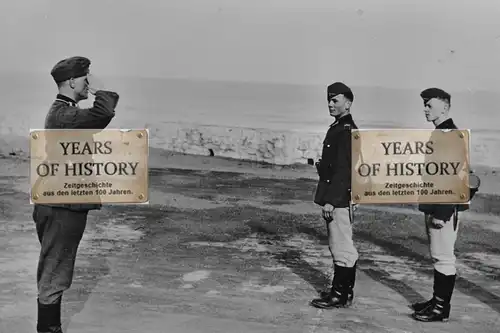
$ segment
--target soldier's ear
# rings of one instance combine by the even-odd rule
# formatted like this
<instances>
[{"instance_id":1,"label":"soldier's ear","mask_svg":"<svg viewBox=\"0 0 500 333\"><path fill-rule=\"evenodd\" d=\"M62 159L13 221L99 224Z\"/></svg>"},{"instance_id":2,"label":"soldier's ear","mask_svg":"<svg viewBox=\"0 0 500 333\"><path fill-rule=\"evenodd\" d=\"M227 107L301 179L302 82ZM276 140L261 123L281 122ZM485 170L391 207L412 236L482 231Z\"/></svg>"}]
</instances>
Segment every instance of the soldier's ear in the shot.
<instances>
[{"instance_id":1,"label":"soldier's ear","mask_svg":"<svg viewBox=\"0 0 500 333\"><path fill-rule=\"evenodd\" d=\"M352 103L353 102L347 99L346 102L346 109L348 109L348 111L351 107Z\"/></svg>"},{"instance_id":2,"label":"soldier's ear","mask_svg":"<svg viewBox=\"0 0 500 333\"><path fill-rule=\"evenodd\" d=\"M75 83L73 78L70 78L69 81L69 85L73 90L75 87Z\"/></svg>"}]
</instances>

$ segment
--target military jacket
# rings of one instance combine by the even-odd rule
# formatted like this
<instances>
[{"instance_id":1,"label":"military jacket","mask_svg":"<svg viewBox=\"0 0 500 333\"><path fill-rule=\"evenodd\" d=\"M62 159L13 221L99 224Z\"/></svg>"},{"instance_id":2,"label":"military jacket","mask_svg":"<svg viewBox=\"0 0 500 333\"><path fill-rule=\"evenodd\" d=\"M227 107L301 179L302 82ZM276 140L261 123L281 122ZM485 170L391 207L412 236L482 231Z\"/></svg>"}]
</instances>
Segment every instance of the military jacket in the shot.
<instances>
[{"instance_id":1,"label":"military jacket","mask_svg":"<svg viewBox=\"0 0 500 333\"><path fill-rule=\"evenodd\" d=\"M314 197L314 203L323 206L326 204L330 204L337 208L348 207L351 199L350 195L351 185L351 131L357 128L351 115L347 114L339 119L330 126L323 143L321 160L316 163L319 178Z\"/></svg>"},{"instance_id":2,"label":"military jacket","mask_svg":"<svg viewBox=\"0 0 500 333\"><path fill-rule=\"evenodd\" d=\"M431 215L437 219L444 221L449 221L452 217L455 211L464 211L469 209L469 204L461 204L457 205L451 204L420 204L418 207L419 211L423 212ZM437 126L436 125L436 130L451 129L458 129L451 118L450 118L445 121ZM477 190L471 189L470 198L474 196Z\"/></svg>"},{"instance_id":3,"label":"military jacket","mask_svg":"<svg viewBox=\"0 0 500 333\"><path fill-rule=\"evenodd\" d=\"M45 121L45 129L92 129L101 130L107 127L115 115L115 109L119 99L119 94L109 91L97 91L95 95L95 100L92 107L84 109L78 107L73 100L63 95L58 94L47 115ZM75 211L87 211L101 208L102 204L42 204L47 206L63 208ZM45 149L51 149L49 146Z\"/></svg>"}]
</instances>

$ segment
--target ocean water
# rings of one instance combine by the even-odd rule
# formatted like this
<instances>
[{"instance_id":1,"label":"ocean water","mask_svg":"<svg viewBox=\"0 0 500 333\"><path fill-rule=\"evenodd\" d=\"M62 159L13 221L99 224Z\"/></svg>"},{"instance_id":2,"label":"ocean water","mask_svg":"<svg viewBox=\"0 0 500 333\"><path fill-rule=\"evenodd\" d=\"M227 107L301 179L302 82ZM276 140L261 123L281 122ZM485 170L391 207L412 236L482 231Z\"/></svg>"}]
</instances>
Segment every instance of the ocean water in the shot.
<instances>
[{"instance_id":1,"label":"ocean water","mask_svg":"<svg viewBox=\"0 0 500 333\"><path fill-rule=\"evenodd\" d=\"M324 86L305 86L259 83L248 83L132 78L102 78L108 89L118 91L121 97L116 117L109 127L148 128L162 128L162 124L176 122L220 126L263 128L279 131L295 131L311 133L325 133L333 119L329 117ZM57 92L56 88L49 75L31 74L6 74L0 77L1 99L0 135L27 136L30 128L41 128L47 111ZM426 122L423 112L423 106L418 91L375 87L360 87L352 86L355 96L352 113L359 128L432 128L432 124ZM500 104L500 93L465 91L452 93L452 116L459 127L470 129L472 133L471 159L473 164L500 167L500 114L497 109ZM82 107L90 105L92 99L81 103Z\"/></svg>"}]
</instances>

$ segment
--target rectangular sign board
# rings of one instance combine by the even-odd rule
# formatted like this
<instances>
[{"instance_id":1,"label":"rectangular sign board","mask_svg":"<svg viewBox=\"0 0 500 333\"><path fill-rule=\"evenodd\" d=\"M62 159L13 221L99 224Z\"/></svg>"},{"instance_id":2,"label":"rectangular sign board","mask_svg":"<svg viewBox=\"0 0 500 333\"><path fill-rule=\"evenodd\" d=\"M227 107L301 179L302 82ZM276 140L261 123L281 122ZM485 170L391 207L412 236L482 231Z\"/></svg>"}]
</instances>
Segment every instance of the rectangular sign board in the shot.
<instances>
[{"instance_id":1,"label":"rectangular sign board","mask_svg":"<svg viewBox=\"0 0 500 333\"><path fill-rule=\"evenodd\" d=\"M383 129L379 130L352 130L352 201L357 204L430 203L438 204L451 203L456 204L468 202L470 197L469 184L469 164L470 132L466 130L434 130Z\"/></svg>"},{"instance_id":2,"label":"rectangular sign board","mask_svg":"<svg viewBox=\"0 0 500 333\"><path fill-rule=\"evenodd\" d=\"M149 134L146 129L136 130L104 129L106 130L58 129L54 130L30 130L30 168L31 202L38 204L72 204L147 203L149 183L148 178Z\"/></svg>"}]
</instances>

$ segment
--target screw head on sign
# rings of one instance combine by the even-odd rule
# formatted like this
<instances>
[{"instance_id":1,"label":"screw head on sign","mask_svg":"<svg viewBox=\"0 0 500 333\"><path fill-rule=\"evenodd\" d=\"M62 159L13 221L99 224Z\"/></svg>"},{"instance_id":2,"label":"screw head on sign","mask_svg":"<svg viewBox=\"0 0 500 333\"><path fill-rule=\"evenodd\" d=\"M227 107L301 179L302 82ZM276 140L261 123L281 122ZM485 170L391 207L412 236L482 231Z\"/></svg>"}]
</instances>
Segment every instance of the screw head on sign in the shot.
<instances>
[{"instance_id":1,"label":"screw head on sign","mask_svg":"<svg viewBox=\"0 0 500 333\"><path fill-rule=\"evenodd\" d=\"M32 138L36 140L37 138L38 140L38 134L34 133L33 135L32 133Z\"/></svg>"},{"instance_id":2,"label":"screw head on sign","mask_svg":"<svg viewBox=\"0 0 500 333\"><path fill-rule=\"evenodd\" d=\"M360 200L360 196L359 195L355 195L355 200Z\"/></svg>"},{"instance_id":3,"label":"screw head on sign","mask_svg":"<svg viewBox=\"0 0 500 333\"><path fill-rule=\"evenodd\" d=\"M464 138L464 134L461 132L460 131L459 136L460 138Z\"/></svg>"},{"instance_id":4,"label":"screw head on sign","mask_svg":"<svg viewBox=\"0 0 500 333\"><path fill-rule=\"evenodd\" d=\"M354 138L357 139L359 139L359 134L355 133L357 134L354 134Z\"/></svg>"},{"instance_id":5,"label":"screw head on sign","mask_svg":"<svg viewBox=\"0 0 500 333\"><path fill-rule=\"evenodd\" d=\"M144 136L142 132L139 132L137 135L138 138L142 138Z\"/></svg>"},{"instance_id":6,"label":"screw head on sign","mask_svg":"<svg viewBox=\"0 0 500 333\"><path fill-rule=\"evenodd\" d=\"M465 199L466 195L465 197L465 194L462 193L460 196L461 199Z\"/></svg>"},{"instance_id":7,"label":"screw head on sign","mask_svg":"<svg viewBox=\"0 0 500 333\"><path fill-rule=\"evenodd\" d=\"M40 197L36 194L34 194L33 197L34 200L38 200L39 198Z\"/></svg>"},{"instance_id":8,"label":"screw head on sign","mask_svg":"<svg viewBox=\"0 0 500 333\"><path fill-rule=\"evenodd\" d=\"M141 200L144 199L144 195L143 194L139 194L138 198Z\"/></svg>"}]
</instances>

